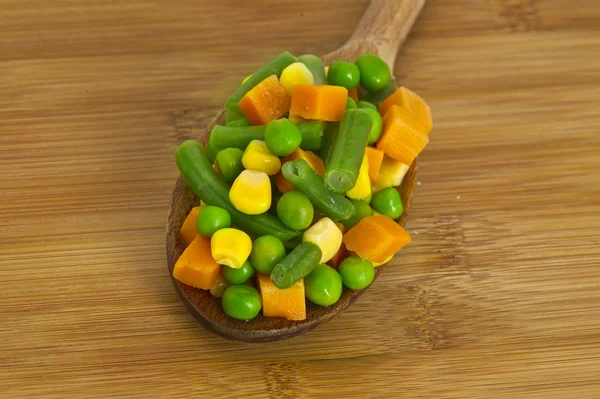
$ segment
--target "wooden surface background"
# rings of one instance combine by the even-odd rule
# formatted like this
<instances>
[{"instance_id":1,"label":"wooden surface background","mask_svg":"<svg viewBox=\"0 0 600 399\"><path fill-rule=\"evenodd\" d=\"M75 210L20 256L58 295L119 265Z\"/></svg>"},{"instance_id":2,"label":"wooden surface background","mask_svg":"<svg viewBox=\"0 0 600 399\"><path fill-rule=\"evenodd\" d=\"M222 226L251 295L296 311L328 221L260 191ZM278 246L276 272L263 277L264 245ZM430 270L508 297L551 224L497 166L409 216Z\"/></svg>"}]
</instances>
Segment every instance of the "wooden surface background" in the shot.
<instances>
[{"instance_id":1,"label":"wooden surface background","mask_svg":"<svg viewBox=\"0 0 600 399\"><path fill-rule=\"evenodd\" d=\"M208 120L244 76L280 51L323 54L337 48L350 36L366 6L366 1L214 1L2 0L0 6L0 394L2 398L126 397L213 398L600 398L600 8L595 0L430 0L400 54L394 71L398 81L425 96L434 111L435 123L430 145L420 159L419 183L407 227L414 241L352 308L313 332L278 344L252 345L225 341L200 328L178 299L166 270L164 244L166 210L177 171L172 158L176 145L200 127L185 122L190 113Z\"/></svg>"}]
</instances>

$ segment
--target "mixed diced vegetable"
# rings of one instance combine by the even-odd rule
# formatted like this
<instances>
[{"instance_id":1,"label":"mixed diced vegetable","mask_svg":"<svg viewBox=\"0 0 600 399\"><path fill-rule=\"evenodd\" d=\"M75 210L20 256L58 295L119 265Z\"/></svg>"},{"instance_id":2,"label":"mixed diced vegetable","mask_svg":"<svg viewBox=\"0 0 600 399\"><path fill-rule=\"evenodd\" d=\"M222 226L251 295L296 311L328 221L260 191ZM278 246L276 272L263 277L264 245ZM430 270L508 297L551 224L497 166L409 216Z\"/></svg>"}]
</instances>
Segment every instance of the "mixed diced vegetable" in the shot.
<instances>
[{"instance_id":1,"label":"mixed diced vegetable","mask_svg":"<svg viewBox=\"0 0 600 399\"><path fill-rule=\"evenodd\" d=\"M225 125L214 125L206 147L192 140L182 143L176 151L177 166L189 186L200 200L200 205L191 209L181 228L181 238L187 246L174 266L173 276L183 284L205 290L221 300L224 312L234 319L251 320L262 310L263 316L299 320L306 319L306 299L317 305L330 306L338 301L344 289L361 290L372 284L376 267L389 261L395 253L411 241L409 234L396 222L405 210L398 189L410 165L427 144L432 122L430 109L418 95L403 87L397 89L387 65L378 56L365 54L353 63L338 60L325 67L319 58L312 55L295 56L286 51L248 77L226 102Z\"/></svg>"}]
</instances>

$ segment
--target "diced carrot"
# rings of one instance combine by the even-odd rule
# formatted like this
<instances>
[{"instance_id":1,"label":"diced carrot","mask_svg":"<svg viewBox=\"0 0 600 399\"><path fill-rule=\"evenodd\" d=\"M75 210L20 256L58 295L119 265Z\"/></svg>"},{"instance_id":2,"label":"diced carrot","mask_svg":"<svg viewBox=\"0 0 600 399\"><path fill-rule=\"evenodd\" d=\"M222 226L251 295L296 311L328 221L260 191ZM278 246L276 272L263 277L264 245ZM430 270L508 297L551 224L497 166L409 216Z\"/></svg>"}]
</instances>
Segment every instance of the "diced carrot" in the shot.
<instances>
[{"instance_id":1,"label":"diced carrot","mask_svg":"<svg viewBox=\"0 0 600 399\"><path fill-rule=\"evenodd\" d=\"M337 270L340 263L348 256L348 252L346 248L345 244L342 243L340 247L334 256L326 263L330 266ZM343 235L346 233L345 227L341 223L337 222L335 222L336 226L339 228Z\"/></svg>"},{"instance_id":2,"label":"diced carrot","mask_svg":"<svg viewBox=\"0 0 600 399\"><path fill-rule=\"evenodd\" d=\"M270 276L266 274L257 273L258 284L262 299L262 308L264 317L282 317L288 320L302 320L306 319L306 310L305 293L303 280L299 280L295 284L288 288L283 290L276 287L271 280Z\"/></svg>"},{"instance_id":3,"label":"diced carrot","mask_svg":"<svg viewBox=\"0 0 600 399\"><path fill-rule=\"evenodd\" d=\"M368 216L360 221L345 234L343 238L343 242L349 251L353 251L361 258L377 263L383 262L407 244L411 242L411 238L404 228L386 216Z\"/></svg>"},{"instance_id":4,"label":"diced carrot","mask_svg":"<svg viewBox=\"0 0 600 399\"><path fill-rule=\"evenodd\" d=\"M366 155L368 160L369 166L369 177L371 181L376 181L379 177L380 170L383 160L384 156L384 152L376 148L368 146L366 149Z\"/></svg>"},{"instance_id":5,"label":"diced carrot","mask_svg":"<svg viewBox=\"0 0 600 399\"><path fill-rule=\"evenodd\" d=\"M294 87L292 94L291 107L289 112L291 117L300 117L311 120L336 121L340 120L345 110L348 94L348 90L342 86L322 85L299 85Z\"/></svg>"},{"instance_id":6,"label":"diced carrot","mask_svg":"<svg viewBox=\"0 0 600 399\"><path fill-rule=\"evenodd\" d=\"M199 213L203 206L193 207L192 209L186 218L181 228L181 235L185 243L188 245L191 243L198 234L196 227L196 220Z\"/></svg>"},{"instance_id":7,"label":"diced carrot","mask_svg":"<svg viewBox=\"0 0 600 399\"><path fill-rule=\"evenodd\" d=\"M173 270L173 277L184 284L201 289L209 290L213 286L219 275L221 265L216 263L211 254L211 239L198 234L187 248L186 248L177 261Z\"/></svg>"},{"instance_id":8,"label":"diced carrot","mask_svg":"<svg viewBox=\"0 0 600 399\"><path fill-rule=\"evenodd\" d=\"M392 105L396 105L407 110L412 115L416 122L420 123L424 128L425 133L428 135L432 128L432 119L430 107L427 104L419 95L404 87L400 87L382 102L381 102L379 106L380 115L385 115Z\"/></svg>"},{"instance_id":9,"label":"diced carrot","mask_svg":"<svg viewBox=\"0 0 600 399\"><path fill-rule=\"evenodd\" d=\"M405 164L410 166L419 153L423 150L428 143L429 139L424 130L423 126L415 122L411 115L404 109L394 104L392 105L383 118L383 132L375 147L381 150L390 157Z\"/></svg>"},{"instance_id":10,"label":"diced carrot","mask_svg":"<svg viewBox=\"0 0 600 399\"><path fill-rule=\"evenodd\" d=\"M280 118L288 112L290 108L290 97L285 89L278 80L276 75L271 75L253 88L240 100L239 107L252 125L263 125L273 120Z\"/></svg>"},{"instance_id":11,"label":"diced carrot","mask_svg":"<svg viewBox=\"0 0 600 399\"><path fill-rule=\"evenodd\" d=\"M299 148L294 151L294 152L283 159L281 163L282 165L286 162L298 159L304 159L312 169L316 171L321 177L324 177L325 171L325 167L323 161L311 151L305 151ZM274 179L276 185L279 191L283 194L296 188L285 178L280 170L275 176Z\"/></svg>"},{"instance_id":12,"label":"diced carrot","mask_svg":"<svg viewBox=\"0 0 600 399\"><path fill-rule=\"evenodd\" d=\"M348 97L352 98L354 101L358 101L358 93L356 88L355 88L348 90Z\"/></svg>"}]
</instances>

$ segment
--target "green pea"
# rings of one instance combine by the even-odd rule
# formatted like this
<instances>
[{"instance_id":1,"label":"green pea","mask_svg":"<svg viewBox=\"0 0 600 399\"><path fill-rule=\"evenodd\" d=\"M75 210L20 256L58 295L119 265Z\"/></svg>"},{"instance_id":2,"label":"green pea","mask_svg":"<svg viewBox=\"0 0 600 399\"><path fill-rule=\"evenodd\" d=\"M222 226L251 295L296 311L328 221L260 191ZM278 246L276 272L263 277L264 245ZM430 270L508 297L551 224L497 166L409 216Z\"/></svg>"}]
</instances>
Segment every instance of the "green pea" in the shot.
<instances>
[{"instance_id":1,"label":"green pea","mask_svg":"<svg viewBox=\"0 0 600 399\"><path fill-rule=\"evenodd\" d=\"M232 285L226 289L222 297L222 306L225 313L233 318L241 320L250 320L257 316L262 307L262 302L260 294L253 286L243 285Z\"/></svg>"},{"instance_id":2,"label":"green pea","mask_svg":"<svg viewBox=\"0 0 600 399\"><path fill-rule=\"evenodd\" d=\"M351 97L347 97L347 100L346 109L354 109L358 108L356 103Z\"/></svg>"},{"instance_id":3,"label":"green pea","mask_svg":"<svg viewBox=\"0 0 600 399\"><path fill-rule=\"evenodd\" d=\"M382 59L375 55L370 54L366 54L359 57L356 61L356 65L360 71L360 84L368 90L371 91L378 91L383 89L387 86L391 79L391 75L389 67Z\"/></svg>"},{"instance_id":4,"label":"green pea","mask_svg":"<svg viewBox=\"0 0 600 399\"><path fill-rule=\"evenodd\" d=\"M361 220L366 217L373 215L373 211L368 202L363 200L349 200L353 203L354 211L351 217L345 220L341 221L341 222L348 231Z\"/></svg>"},{"instance_id":5,"label":"green pea","mask_svg":"<svg viewBox=\"0 0 600 399\"><path fill-rule=\"evenodd\" d=\"M360 71L358 65L343 61L335 61L330 64L327 76L328 82L331 85L341 86L350 89L356 88L360 82Z\"/></svg>"},{"instance_id":6,"label":"green pea","mask_svg":"<svg viewBox=\"0 0 600 399\"><path fill-rule=\"evenodd\" d=\"M312 302L318 305L327 306L334 304L339 300L342 290L342 279L336 270L324 264L320 264L313 269L313 271L304 278L305 292L307 298Z\"/></svg>"},{"instance_id":7,"label":"green pea","mask_svg":"<svg viewBox=\"0 0 600 399\"><path fill-rule=\"evenodd\" d=\"M356 256L351 256L344 259L337 269L342 279L343 285L350 289L359 290L367 287L374 281L375 271L373 264Z\"/></svg>"},{"instance_id":8,"label":"green pea","mask_svg":"<svg viewBox=\"0 0 600 399\"><path fill-rule=\"evenodd\" d=\"M364 109L369 108L376 110L377 110L377 107L373 104L370 102L362 100L361 100L357 102L357 107L360 108Z\"/></svg>"},{"instance_id":9,"label":"green pea","mask_svg":"<svg viewBox=\"0 0 600 399\"><path fill-rule=\"evenodd\" d=\"M372 121L371 129L369 133L368 140L368 144L373 144L377 142L382 133L382 118L378 111L378 110L370 108L363 108L368 112L371 117Z\"/></svg>"},{"instance_id":10,"label":"green pea","mask_svg":"<svg viewBox=\"0 0 600 399\"><path fill-rule=\"evenodd\" d=\"M280 119L271 121L266 127L264 135L265 135L265 142L270 151L274 154L281 157L289 155L299 147L302 141L302 134L298 127L293 122L288 119Z\"/></svg>"},{"instance_id":11,"label":"green pea","mask_svg":"<svg viewBox=\"0 0 600 399\"><path fill-rule=\"evenodd\" d=\"M252 248L249 258L251 265L258 271L265 274L270 274L276 264L280 262L286 255L284 244L277 237L270 235L266 235L257 238L254 242Z\"/></svg>"},{"instance_id":12,"label":"green pea","mask_svg":"<svg viewBox=\"0 0 600 399\"><path fill-rule=\"evenodd\" d=\"M389 217L393 219L396 219L402 215L403 211L403 206L402 201L400 195L397 190L393 187L388 187L373 196L371 203L374 209L380 213Z\"/></svg>"},{"instance_id":13,"label":"green pea","mask_svg":"<svg viewBox=\"0 0 600 399\"><path fill-rule=\"evenodd\" d=\"M222 266L222 271L223 275L228 282L232 284L243 284L252 277L255 273L254 269L249 261L246 261L242 266L242 267L238 269L226 266Z\"/></svg>"},{"instance_id":14,"label":"green pea","mask_svg":"<svg viewBox=\"0 0 600 399\"><path fill-rule=\"evenodd\" d=\"M280 198L277 204L277 213L283 224L292 229L301 230L308 228L313 220L314 212L314 208L307 196L297 190L293 190L286 193Z\"/></svg>"},{"instance_id":15,"label":"green pea","mask_svg":"<svg viewBox=\"0 0 600 399\"><path fill-rule=\"evenodd\" d=\"M225 181L229 182L233 182L244 169L242 162L243 150L238 148L227 148L222 150L217 153L216 158L217 165L222 176Z\"/></svg>"},{"instance_id":16,"label":"green pea","mask_svg":"<svg viewBox=\"0 0 600 399\"><path fill-rule=\"evenodd\" d=\"M231 227L231 216L225 209L215 206L205 206L199 213L196 220L196 230L202 235L206 237L211 237L218 230Z\"/></svg>"}]
</instances>

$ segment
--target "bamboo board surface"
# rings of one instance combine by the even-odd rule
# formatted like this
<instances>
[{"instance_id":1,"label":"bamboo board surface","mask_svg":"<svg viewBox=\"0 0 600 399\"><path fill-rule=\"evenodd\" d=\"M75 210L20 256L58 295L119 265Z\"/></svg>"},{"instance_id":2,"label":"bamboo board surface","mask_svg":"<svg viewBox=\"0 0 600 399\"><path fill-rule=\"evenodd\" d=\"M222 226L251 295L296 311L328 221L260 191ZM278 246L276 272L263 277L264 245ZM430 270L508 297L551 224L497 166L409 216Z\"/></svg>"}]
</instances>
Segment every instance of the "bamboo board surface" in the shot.
<instances>
[{"instance_id":1,"label":"bamboo board surface","mask_svg":"<svg viewBox=\"0 0 600 399\"><path fill-rule=\"evenodd\" d=\"M37 1L0 1L0 340L0 397L7 398L205 397L212 398L598 398L600 394L600 10L594 0L429 0L396 61L395 78L427 99L435 115L431 143L420 158L419 181L407 227L414 240L355 305L317 330L287 341L261 345L228 342L203 330L181 305L165 269L164 226L171 191L177 175L172 153L179 142L194 135L217 111L242 78L278 52L326 54L349 38L368 2L364 1L315 1L197 2L74 0Z\"/></svg>"}]
</instances>

